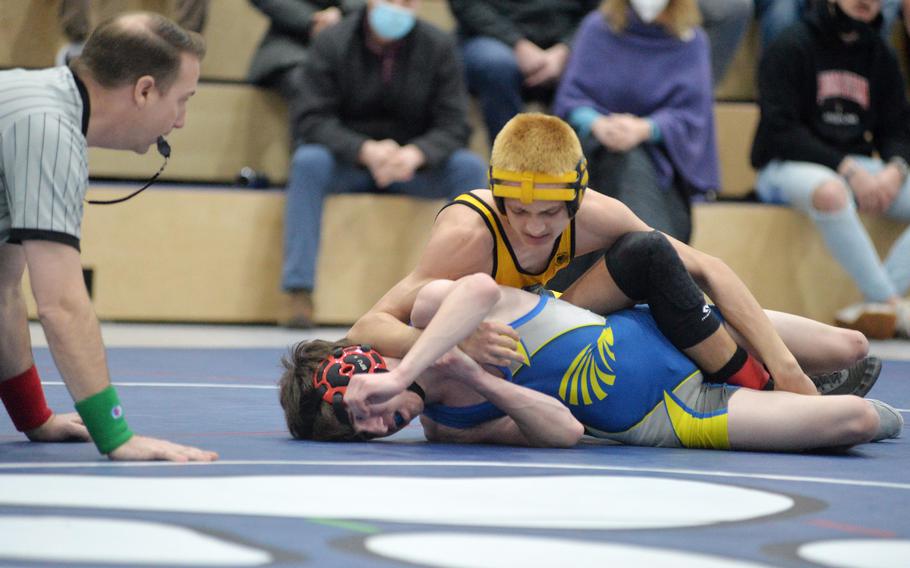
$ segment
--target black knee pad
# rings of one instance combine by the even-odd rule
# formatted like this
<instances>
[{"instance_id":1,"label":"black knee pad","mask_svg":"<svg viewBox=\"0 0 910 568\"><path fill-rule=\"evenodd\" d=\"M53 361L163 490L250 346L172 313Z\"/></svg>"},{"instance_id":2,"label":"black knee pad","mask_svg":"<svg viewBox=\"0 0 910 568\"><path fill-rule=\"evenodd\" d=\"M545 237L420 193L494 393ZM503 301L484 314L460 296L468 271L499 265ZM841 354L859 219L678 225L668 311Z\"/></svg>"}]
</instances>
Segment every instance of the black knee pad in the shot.
<instances>
[{"instance_id":1,"label":"black knee pad","mask_svg":"<svg viewBox=\"0 0 910 568\"><path fill-rule=\"evenodd\" d=\"M647 302L660 329L676 348L683 349L694 346L715 332L720 326L721 320L706 303L702 292L689 274L673 246L663 234L657 231L628 233L617 240L604 256L606 267L622 292L635 302Z\"/></svg>"}]
</instances>

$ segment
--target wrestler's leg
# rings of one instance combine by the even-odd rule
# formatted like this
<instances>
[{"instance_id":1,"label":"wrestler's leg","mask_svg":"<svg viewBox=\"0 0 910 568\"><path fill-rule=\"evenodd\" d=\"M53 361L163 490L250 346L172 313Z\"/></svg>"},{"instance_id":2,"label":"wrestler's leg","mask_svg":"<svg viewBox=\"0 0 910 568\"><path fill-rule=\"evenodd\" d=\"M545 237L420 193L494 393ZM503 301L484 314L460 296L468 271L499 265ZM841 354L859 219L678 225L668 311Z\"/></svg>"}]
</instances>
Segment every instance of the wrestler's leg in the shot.
<instances>
[{"instance_id":1,"label":"wrestler's leg","mask_svg":"<svg viewBox=\"0 0 910 568\"><path fill-rule=\"evenodd\" d=\"M830 372L846 368L868 355L869 343L865 336L857 331L836 327L796 315L770 310L764 310L787 347L793 354L805 372L811 375ZM739 333L729 326L725 326L738 344L753 352L752 348Z\"/></svg>"},{"instance_id":2,"label":"wrestler's leg","mask_svg":"<svg viewBox=\"0 0 910 568\"><path fill-rule=\"evenodd\" d=\"M803 395L780 391L755 391L747 389L739 389L729 397L728 410L728 432L731 450L744 450L796 451L823 448L846 447L870 441L876 434L880 424L878 413L870 402L855 396L847 395L821 397Z\"/></svg>"},{"instance_id":3,"label":"wrestler's leg","mask_svg":"<svg viewBox=\"0 0 910 568\"><path fill-rule=\"evenodd\" d=\"M604 262L596 263L561 296L565 300L603 315L636 302L647 302L659 329L675 347L691 358L707 375L708 380L761 389L768 385L768 374L755 358L739 348L710 306L706 304L703 293L689 274L672 245L661 233L654 231L629 233L620 238L604 255Z\"/></svg>"}]
</instances>

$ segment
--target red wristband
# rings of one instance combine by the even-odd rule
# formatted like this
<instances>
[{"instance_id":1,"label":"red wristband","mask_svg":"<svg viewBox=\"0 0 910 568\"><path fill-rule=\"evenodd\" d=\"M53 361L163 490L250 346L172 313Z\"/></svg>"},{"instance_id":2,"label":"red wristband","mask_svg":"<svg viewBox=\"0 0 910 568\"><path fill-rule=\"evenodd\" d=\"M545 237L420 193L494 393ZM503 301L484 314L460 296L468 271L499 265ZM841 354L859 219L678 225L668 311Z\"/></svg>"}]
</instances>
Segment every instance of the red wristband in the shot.
<instances>
[{"instance_id":1,"label":"red wristband","mask_svg":"<svg viewBox=\"0 0 910 568\"><path fill-rule=\"evenodd\" d=\"M17 430L23 432L35 429L45 423L51 417L52 412L47 405L37 370L34 365L20 375L0 381L0 396Z\"/></svg>"}]
</instances>

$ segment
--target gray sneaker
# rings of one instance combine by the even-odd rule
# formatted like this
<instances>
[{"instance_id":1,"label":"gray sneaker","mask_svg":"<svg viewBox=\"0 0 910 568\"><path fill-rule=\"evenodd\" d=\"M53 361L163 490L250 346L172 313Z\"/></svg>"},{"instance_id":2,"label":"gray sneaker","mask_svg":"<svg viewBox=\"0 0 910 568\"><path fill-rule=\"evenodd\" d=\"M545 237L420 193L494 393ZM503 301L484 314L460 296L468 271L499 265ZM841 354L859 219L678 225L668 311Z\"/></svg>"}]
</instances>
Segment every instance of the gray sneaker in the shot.
<instances>
[{"instance_id":1,"label":"gray sneaker","mask_svg":"<svg viewBox=\"0 0 910 568\"><path fill-rule=\"evenodd\" d=\"M820 394L825 395L852 394L863 397L867 394L876 382L881 371L882 363L879 358L871 356L863 359L844 369L832 373L810 376L811 379L816 386Z\"/></svg>"},{"instance_id":2,"label":"gray sneaker","mask_svg":"<svg viewBox=\"0 0 910 568\"><path fill-rule=\"evenodd\" d=\"M885 403L876 399L865 399L871 403L878 413L880 418L880 425L878 430L872 440L874 442L890 438L896 438L900 436L904 425L904 420L901 414L896 409Z\"/></svg>"}]
</instances>

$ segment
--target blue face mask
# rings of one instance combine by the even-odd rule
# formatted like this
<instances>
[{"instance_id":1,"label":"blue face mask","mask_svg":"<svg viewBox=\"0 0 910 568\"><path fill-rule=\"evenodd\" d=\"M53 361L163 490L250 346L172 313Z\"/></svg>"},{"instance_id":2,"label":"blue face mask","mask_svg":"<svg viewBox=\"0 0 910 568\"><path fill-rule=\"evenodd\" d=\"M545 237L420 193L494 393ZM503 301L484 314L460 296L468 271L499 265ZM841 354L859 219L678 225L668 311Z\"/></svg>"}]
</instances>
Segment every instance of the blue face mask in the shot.
<instances>
[{"instance_id":1,"label":"blue face mask","mask_svg":"<svg viewBox=\"0 0 910 568\"><path fill-rule=\"evenodd\" d=\"M416 18L413 12L407 9L394 5L388 4L384 2L379 2L370 10L369 17L369 23L371 28L380 38L390 41L394 41L402 38L408 34L414 26L416 22Z\"/></svg>"}]
</instances>

